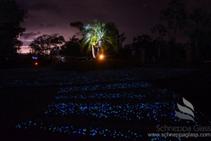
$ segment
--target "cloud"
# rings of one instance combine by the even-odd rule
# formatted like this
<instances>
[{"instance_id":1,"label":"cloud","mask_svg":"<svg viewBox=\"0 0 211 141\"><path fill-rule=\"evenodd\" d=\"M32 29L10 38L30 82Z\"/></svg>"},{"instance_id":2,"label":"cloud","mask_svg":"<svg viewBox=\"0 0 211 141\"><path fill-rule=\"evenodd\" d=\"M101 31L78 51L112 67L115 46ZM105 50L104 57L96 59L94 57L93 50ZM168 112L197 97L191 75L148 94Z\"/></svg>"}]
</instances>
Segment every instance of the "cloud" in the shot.
<instances>
[{"instance_id":1,"label":"cloud","mask_svg":"<svg viewBox=\"0 0 211 141\"><path fill-rule=\"evenodd\" d=\"M64 35L64 36L72 34L75 32L69 25L71 22L78 21L87 22L95 19L104 21L109 22L114 22L120 30L120 32L125 32L129 37L129 38L139 33L146 33L149 28L157 19L161 5L168 0L164 0L158 3L158 1L154 0L149 1L147 0L126 0L122 1L116 0L16 0L22 5L28 9L28 17L25 21L24 25L25 25L27 31L38 31L47 33L57 32ZM144 8L147 3L148 7Z\"/></svg>"},{"instance_id":2,"label":"cloud","mask_svg":"<svg viewBox=\"0 0 211 141\"><path fill-rule=\"evenodd\" d=\"M40 23L39 26L43 28L48 28L55 27L57 25L50 23Z\"/></svg>"},{"instance_id":3,"label":"cloud","mask_svg":"<svg viewBox=\"0 0 211 141\"><path fill-rule=\"evenodd\" d=\"M43 2L39 3L37 3L31 4L29 8L32 10L39 10L37 11L42 10L53 10L59 8L57 6L51 3Z\"/></svg>"},{"instance_id":4,"label":"cloud","mask_svg":"<svg viewBox=\"0 0 211 141\"><path fill-rule=\"evenodd\" d=\"M29 40L33 38L35 38L41 34L40 32L26 32L21 35L21 39L25 40Z\"/></svg>"}]
</instances>

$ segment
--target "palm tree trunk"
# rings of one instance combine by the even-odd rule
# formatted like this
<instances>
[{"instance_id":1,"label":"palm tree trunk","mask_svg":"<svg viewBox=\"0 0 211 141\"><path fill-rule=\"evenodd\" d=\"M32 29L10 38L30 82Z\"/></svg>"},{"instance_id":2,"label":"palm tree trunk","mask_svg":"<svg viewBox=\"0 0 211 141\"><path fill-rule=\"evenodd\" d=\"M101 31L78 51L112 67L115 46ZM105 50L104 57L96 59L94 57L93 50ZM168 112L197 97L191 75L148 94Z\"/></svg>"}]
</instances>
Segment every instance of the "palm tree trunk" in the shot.
<instances>
[{"instance_id":1,"label":"palm tree trunk","mask_svg":"<svg viewBox=\"0 0 211 141\"><path fill-rule=\"evenodd\" d=\"M102 46L102 42L101 39L98 43L96 55L97 57L99 54L100 52L101 54L100 50Z\"/></svg>"},{"instance_id":2,"label":"palm tree trunk","mask_svg":"<svg viewBox=\"0 0 211 141\"><path fill-rule=\"evenodd\" d=\"M94 46L92 46L92 57L95 59L96 58Z\"/></svg>"}]
</instances>

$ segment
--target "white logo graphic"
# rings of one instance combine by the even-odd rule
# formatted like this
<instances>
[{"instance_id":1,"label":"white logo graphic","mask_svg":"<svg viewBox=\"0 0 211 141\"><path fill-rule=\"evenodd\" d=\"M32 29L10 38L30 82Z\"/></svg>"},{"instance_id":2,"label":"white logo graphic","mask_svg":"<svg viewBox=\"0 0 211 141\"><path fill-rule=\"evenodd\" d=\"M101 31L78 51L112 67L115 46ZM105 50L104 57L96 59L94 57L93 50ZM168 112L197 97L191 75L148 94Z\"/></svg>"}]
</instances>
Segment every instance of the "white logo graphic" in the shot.
<instances>
[{"instance_id":1,"label":"white logo graphic","mask_svg":"<svg viewBox=\"0 0 211 141\"><path fill-rule=\"evenodd\" d=\"M192 104L187 100L184 98L183 99L183 105L181 105L177 103L177 107L179 111L176 111L175 113L177 118L178 117L180 119L194 121L194 116L195 118L194 112L194 108Z\"/></svg>"}]
</instances>

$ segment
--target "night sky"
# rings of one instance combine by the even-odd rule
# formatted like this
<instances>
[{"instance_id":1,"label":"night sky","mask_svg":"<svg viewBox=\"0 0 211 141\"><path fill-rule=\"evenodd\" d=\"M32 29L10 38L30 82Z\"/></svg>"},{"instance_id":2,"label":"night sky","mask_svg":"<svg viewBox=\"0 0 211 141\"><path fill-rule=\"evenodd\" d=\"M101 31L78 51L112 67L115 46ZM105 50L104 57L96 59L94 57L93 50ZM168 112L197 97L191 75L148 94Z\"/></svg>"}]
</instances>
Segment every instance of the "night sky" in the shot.
<instances>
[{"instance_id":1,"label":"night sky","mask_svg":"<svg viewBox=\"0 0 211 141\"><path fill-rule=\"evenodd\" d=\"M155 24L159 22L159 18L160 10L166 7L169 0L16 0L21 6L28 10L27 17L24 24L23 24L26 29L26 31L20 39L24 41L24 45L28 45L31 40L39 35L44 34L49 34L58 33L62 35L67 39L78 31L70 26L70 23L76 21L90 21L95 19L110 22L114 22L121 32L125 32L127 38L127 42L132 40L132 37L145 33L149 33L151 27ZM196 6L211 6L211 0L186 0L189 7Z\"/></svg>"}]
</instances>

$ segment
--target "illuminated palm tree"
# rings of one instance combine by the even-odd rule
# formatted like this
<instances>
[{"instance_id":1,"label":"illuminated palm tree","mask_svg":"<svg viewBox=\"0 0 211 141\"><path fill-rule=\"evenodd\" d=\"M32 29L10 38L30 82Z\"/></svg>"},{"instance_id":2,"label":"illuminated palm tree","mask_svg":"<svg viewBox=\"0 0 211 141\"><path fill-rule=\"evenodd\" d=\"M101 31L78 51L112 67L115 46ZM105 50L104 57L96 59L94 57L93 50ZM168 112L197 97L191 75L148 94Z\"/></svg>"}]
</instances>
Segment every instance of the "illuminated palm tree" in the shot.
<instances>
[{"instance_id":1,"label":"illuminated palm tree","mask_svg":"<svg viewBox=\"0 0 211 141\"><path fill-rule=\"evenodd\" d=\"M117 38L116 38L118 34L119 33L115 34L110 34L114 32L112 31L111 30L111 26L102 22L96 21L93 22L85 25L82 32L83 32L84 37L83 38L83 44L84 46L88 46L88 50L91 50L92 52L92 57L95 58L99 55L100 48L101 49L105 47L109 44L110 46L114 46Z\"/></svg>"}]
</instances>

